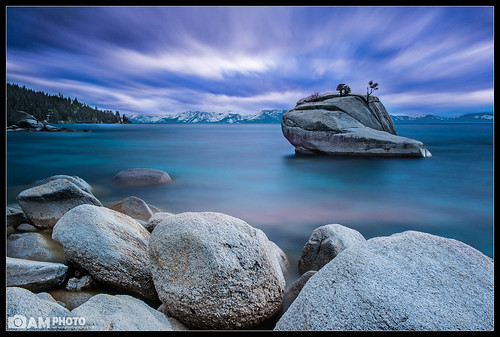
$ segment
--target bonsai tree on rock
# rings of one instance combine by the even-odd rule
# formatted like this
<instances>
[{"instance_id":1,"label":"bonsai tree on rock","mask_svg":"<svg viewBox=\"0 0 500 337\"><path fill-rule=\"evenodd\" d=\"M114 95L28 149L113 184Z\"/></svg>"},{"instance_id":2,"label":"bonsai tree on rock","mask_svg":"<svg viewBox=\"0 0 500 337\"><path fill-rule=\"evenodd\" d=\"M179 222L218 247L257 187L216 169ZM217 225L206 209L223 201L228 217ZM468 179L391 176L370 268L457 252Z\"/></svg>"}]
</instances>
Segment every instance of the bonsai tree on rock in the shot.
<instances>
[{"instance_id":1,"label":"bonsai tree on rock","mask_svg":"<svg viewBox=\"0 0 500 337\"><path fill-rule=\"evenodd\" d=\"M367 104L369 104L369 96L374 92L372 91L378 90L378 83L374 83L371 79L368 84L369 84L369 87L367 87Z\"/></svg>"},{"instance_id":2,"label":"bonsai tree on rock","mask_svg":"<svg viewBox=\"0 0 500 337\"><path fill-rule=\"evenodd\" d=\"M350 87L347 85L343 83L340 84L339 83L336 89L338 91L339 91L340 96L343 96L349 94L351 91Z\"/></svg>"}]
</instances>

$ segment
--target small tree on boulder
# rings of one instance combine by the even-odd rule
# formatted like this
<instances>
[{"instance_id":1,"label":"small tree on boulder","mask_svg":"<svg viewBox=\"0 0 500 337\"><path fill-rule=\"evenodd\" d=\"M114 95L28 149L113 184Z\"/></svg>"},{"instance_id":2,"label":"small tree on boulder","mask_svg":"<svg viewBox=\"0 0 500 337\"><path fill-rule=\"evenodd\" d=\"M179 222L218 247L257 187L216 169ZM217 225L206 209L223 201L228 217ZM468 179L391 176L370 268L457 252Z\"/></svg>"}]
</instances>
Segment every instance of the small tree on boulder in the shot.
<instances>
[{"instance_id":1,"label":"small tree on boulder","mask_svg":"<svg viewBox=\"0 0 500 337\"><path fill-rule=\"evenodd\" d=\"M343 96L349 94L351 91L350 87L347 85L343 83L340 84L339 83L336 89L338 91L339 91L340 96Z\"/></svg>"},{"instance_id":2,"label":"small tree on boulder","mask_svg":"<svg viewBox=\"0 0 500 337\"><path fill-rule=\"evenodd\" d=\"M367 103L369 103L369 96L374 92L372 91L378 90L378 83L374 83L374 82L370 80L368 84L369 84L369 87L367 87Z\"/></svg>"},{"instance_id":3,"label":"small tree on boulder","mask_svg":"<svg viewBox=\"0 0 500 337\"><path fill-rule=\"evenodd\" d=\"M320 97L320 93L316 91L316 92L313 93L306 98L309 101L315 100L319 98Z\"/></svg>"}]
</instances>

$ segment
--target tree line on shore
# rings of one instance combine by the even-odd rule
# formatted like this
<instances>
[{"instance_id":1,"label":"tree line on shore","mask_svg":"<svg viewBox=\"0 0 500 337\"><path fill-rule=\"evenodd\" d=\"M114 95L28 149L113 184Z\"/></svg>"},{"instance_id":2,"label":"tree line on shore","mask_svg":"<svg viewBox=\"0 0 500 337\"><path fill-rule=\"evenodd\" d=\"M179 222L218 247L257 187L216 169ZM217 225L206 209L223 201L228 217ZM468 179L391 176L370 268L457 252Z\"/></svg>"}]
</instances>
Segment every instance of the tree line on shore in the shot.
<instances>
[{"instance_id":1,"label":"tree line on shore","mask_svg":"<svg viewBox=\"0 0 500 337\"><path fill-rule=\"evenodd\" d=\"M7 117L19 111L23 111L32 115L40 121L46 121L49 123L130 123L129 119L124 115L120 116L118 109L114 112L110 110L101 110L96 107L93 108L84 103L79 102L77 98L64 97L60 92L58 95L50 95L42 91L36 91L17 84L7 83Z\"/></svg>"}]
</instances>

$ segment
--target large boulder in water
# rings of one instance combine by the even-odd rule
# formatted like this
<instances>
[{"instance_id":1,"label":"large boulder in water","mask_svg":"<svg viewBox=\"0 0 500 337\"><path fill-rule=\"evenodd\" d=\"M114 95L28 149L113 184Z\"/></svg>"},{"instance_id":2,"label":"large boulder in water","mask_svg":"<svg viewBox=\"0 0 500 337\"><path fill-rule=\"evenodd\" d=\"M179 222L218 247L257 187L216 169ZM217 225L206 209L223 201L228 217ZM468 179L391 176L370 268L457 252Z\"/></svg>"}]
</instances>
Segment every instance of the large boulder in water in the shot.
<instances>
[{"instance_id":1,"label":"large boulder in water","mask_svg":"<svg viewBox=\"0 0 500 337\"><path fill-rule=\"evenodd\" d=\"M494 326L494 265L492 260L475 249L459 241L420 232L408 231L387 237L377 237L346 249L309 279L300 292L298 296L276 325L275 330L492 330Z\"/></svg>"},{"instance_id":2,"label":"large boulder in water","mask_svg":"<svg viewBox=\"0 0 500 337\"><path fill-rule=\"evenodd\" d=\"M281 123L282 131L286 139L293 145L297 153L322 153L331 155L354 156L390 156L413 157L427 157L431 156L430 152L425 148L422 142L397 135L393 122L385 108L377 97L371 96L368 104L365 96L355 94L342 96L328 92L316 98L305 98L298 101L294 109L287 111L283 116Z\"/></svg>"},{"instance_id":3,"label":"large boulder in water","mask_svg":"<svg viewBox=\"0 0 500 337\"><path fill-rule=\"evenodd\" d=\"M176 318L189 327L204 329L243 329L257 325L272 317L280 310L285 286L285 281L280 265L278 252L261 230L252 227L242 220L221 213L203 212L188 212L167 217L155 227L151 234L149 249L153 279L160 299L169 315Z\"/></svg>"}]
</instances>

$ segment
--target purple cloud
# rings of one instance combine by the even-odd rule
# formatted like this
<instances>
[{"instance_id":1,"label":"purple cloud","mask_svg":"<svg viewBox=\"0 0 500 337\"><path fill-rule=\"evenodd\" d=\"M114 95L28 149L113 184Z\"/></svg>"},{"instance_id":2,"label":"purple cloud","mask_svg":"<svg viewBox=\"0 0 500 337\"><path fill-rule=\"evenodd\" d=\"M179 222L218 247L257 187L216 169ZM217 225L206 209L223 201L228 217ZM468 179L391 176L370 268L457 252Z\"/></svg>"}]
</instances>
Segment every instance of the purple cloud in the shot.
<instances>
[{"instance_id":1,"label":"purple cloud","mask_svg":"<svg viewBox=\"0 0 500 337\"><path fill-rule=\"evenodd\" d=\"M15 7L7 7L7 81L52 93L60 93L106 109L117 109L126 113L167 113L187 110L234 111L255 113L264 108L292 108L297 100L315 91L332 91L339 82L347 82L354 92L363 93L369 79L380 83L379 96L393 114L438 112L444 115L478 111L493 111L493 7Z\"/></svg>"}]
</instances>

